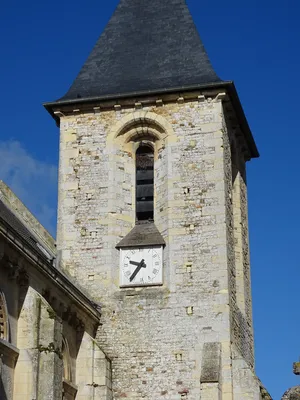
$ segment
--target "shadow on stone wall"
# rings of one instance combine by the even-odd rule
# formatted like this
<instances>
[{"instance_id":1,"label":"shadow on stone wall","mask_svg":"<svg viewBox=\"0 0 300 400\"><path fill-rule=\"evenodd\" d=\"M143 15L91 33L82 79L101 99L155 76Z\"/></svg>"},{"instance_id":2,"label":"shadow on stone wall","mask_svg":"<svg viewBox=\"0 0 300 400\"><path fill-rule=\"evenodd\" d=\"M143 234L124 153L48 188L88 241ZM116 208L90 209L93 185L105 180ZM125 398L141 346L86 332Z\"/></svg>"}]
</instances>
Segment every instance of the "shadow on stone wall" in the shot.
<instances>
[{"instance_id":1,"label":"shadow on stone wall","mask_svg":"<svg viewBox=\"0 0 300 400\"><path fill-rule=\"evenodd\" d=\"M240 353L248 364L252 367L254 366L254 360L253 353L254 355L253 346L253 340L252 333L251 329L247 323L246 319L242 312L241 312L237 306L233 307L232 320L232 325L234 340L234 342L238 349Z\"/></svg>"},{"instance_id":2,"label":"shadow on stone wall","mask_svg":"<svg viewBox=\"0 0 300 400\"><path fill-rule=\"evenodd\" d=\"M8 400L8 399L4 390L2 379L1 377L0 379L0 399L3 400Z\"/></svg>"}]
</instances>

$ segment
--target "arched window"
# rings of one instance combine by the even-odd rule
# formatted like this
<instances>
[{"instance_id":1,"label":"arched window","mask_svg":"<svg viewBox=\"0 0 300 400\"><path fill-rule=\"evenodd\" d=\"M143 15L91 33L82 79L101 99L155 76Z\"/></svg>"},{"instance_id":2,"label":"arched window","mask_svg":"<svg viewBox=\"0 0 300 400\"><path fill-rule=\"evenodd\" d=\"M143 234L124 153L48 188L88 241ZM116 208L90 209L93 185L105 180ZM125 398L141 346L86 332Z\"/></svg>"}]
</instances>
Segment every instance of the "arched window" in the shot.
<instances>
[{"instance_id":1,"label":"arched window","mask_svg":"<svg viewBox=\"0 0 300 400\"><path fill-rule=\"evenodd\" d=\"M64 336L62 338L62 350L63 370L63 378L68 381L71 382L72 382L71 363L69 348L68 343Z\"/></svg>"},{"instance_id":2,"label":"arched window","mask_svg":"<svg viewBox=\"0 0 300 400\"><path fill-rule=\"evenodd\" d=\"M9 340L9 331L8 318L7 307L5 298L4 294L0 291L0 338L7 341Z\"/></svg>"},{"instance_id":3,"label":"arched window","mask_svg":"<svg viewBox=\"0 0 300 400\"><path fill-rule=\"evenodd\" d=\"M63 335L62 340L62 350L63 372L63 379L62 396L62 400L73 400L76 398L77 390L78 390L73 380L74 377L72 373L71 360L68 342L67 341L65 337Z\"/></svg>"},{"instance_id":4,"label":"arched window","mask_svg":"<svg viewBox=\"0 0 300 400\"><path fill-rule=\"evenodd\" d=\"M154 216L154 153L152 148L153 147L143 144L136 150L136 217L137 221L153 220Z\"/></svg>"}]
</instances>

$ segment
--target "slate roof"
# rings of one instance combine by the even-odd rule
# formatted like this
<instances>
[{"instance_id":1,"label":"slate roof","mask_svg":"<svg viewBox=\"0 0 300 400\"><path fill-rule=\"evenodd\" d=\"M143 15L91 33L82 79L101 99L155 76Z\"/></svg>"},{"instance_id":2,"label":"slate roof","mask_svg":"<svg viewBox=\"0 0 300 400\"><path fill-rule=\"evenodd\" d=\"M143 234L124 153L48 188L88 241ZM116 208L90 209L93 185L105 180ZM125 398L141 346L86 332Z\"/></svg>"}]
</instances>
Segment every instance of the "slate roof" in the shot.
<instances>
[{"instance_id":1,"label":"slate roof","mask_svg":"<svg viewBox=\"0 0 300 400\"><path fill-rule=\"evenodd\" d=\"M180 89L197 85L203 85L221 82L211 65L185 0L121 0L117 8L76 79L67 93L58 102L82 99L101 98L105 96L156 91L173 88Z\"/></svg>"},{"instance_id":2,"label":"slate roof","mask_svg":"<svg viewBox=\"0 0 300 400\"><path fill-rule=\"evenodd\" d=\"M258 157L259 154L233 81L224 81L219 78L212 67L185 0L120 0L119 4L84 65L67 93L57 101L44 103L45 107L59 125L59 118L54 111L55 107L61 107L76 103L80 104L103 100L116 100L122 98L169 93L180 91L199 90L214 88L227 92L235 110L251 152L251 157Z\"/></svg>"},{"instance_id":3,"label":"slate roof","mask_svg":"<svg viewBox=\"0 0 300 400\"><path fill-rule=\"evenodd\" d=\"M115 247L119 248L138 247L138 246L142 247L147 246L165 246L165 242L162 236L153 222L150 222L141 222L136 225L128 234L125 238L121 240L119 244Z\"/></svg>"},{"instance_id":4,"label":"slate roof","mask_svg":"<svg viewBox=\"0 0 300 400\"><path fill-rule=\"evenodd\" d=\"M34 234L30 232L17 216L10 210L4 202L0 198L0 221L4 222L4 224L11 228L15 232L32 248L33 248L36 253L43 259L48 262L52 260L56 256L50 253L50 251L45 249L44 247L35 236ZM40 250L44 249L44 251Z\"/></svg>"}]
</instances>

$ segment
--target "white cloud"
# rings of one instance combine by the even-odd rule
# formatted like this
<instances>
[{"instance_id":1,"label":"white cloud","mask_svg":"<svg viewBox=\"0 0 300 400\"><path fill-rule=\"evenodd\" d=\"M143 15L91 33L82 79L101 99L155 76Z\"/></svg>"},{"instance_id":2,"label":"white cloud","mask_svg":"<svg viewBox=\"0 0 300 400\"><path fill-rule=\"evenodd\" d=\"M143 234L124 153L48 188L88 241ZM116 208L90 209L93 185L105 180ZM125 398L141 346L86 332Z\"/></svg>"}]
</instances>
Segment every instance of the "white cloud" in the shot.
<instances>
[{"instance_id":1,"label":"white cloud","mask_svg":"<svg viewBox=\"0 0 300 400\"><path fill-rule=\"evenodd\" d=\"M53 165L37 160L30 155L22 146L18 141L0 142L0 179L4 181L39 220L52 235L55 235L56 214L57 178L57 167Z\"/></svg>"}]
</instances>

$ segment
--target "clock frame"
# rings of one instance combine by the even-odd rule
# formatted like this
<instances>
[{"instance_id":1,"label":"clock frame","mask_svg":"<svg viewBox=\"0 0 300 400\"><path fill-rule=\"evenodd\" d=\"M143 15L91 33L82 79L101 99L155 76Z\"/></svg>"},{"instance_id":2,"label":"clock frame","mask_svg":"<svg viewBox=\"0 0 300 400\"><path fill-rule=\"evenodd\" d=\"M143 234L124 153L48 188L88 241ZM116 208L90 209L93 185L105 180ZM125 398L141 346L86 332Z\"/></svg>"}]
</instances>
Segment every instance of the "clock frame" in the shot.
<instances>
[{"instance_id":1,"label":"clock frame","mask_svg":"<svg viewBox=\"0 0 300 400\"><path fill-rule=\"evenodd\" d=\"M163 246L144 246L146 247L124 248L120 249L120 287L157 286L161 286L163 283Z\"/></svg>"}]
</instances>

